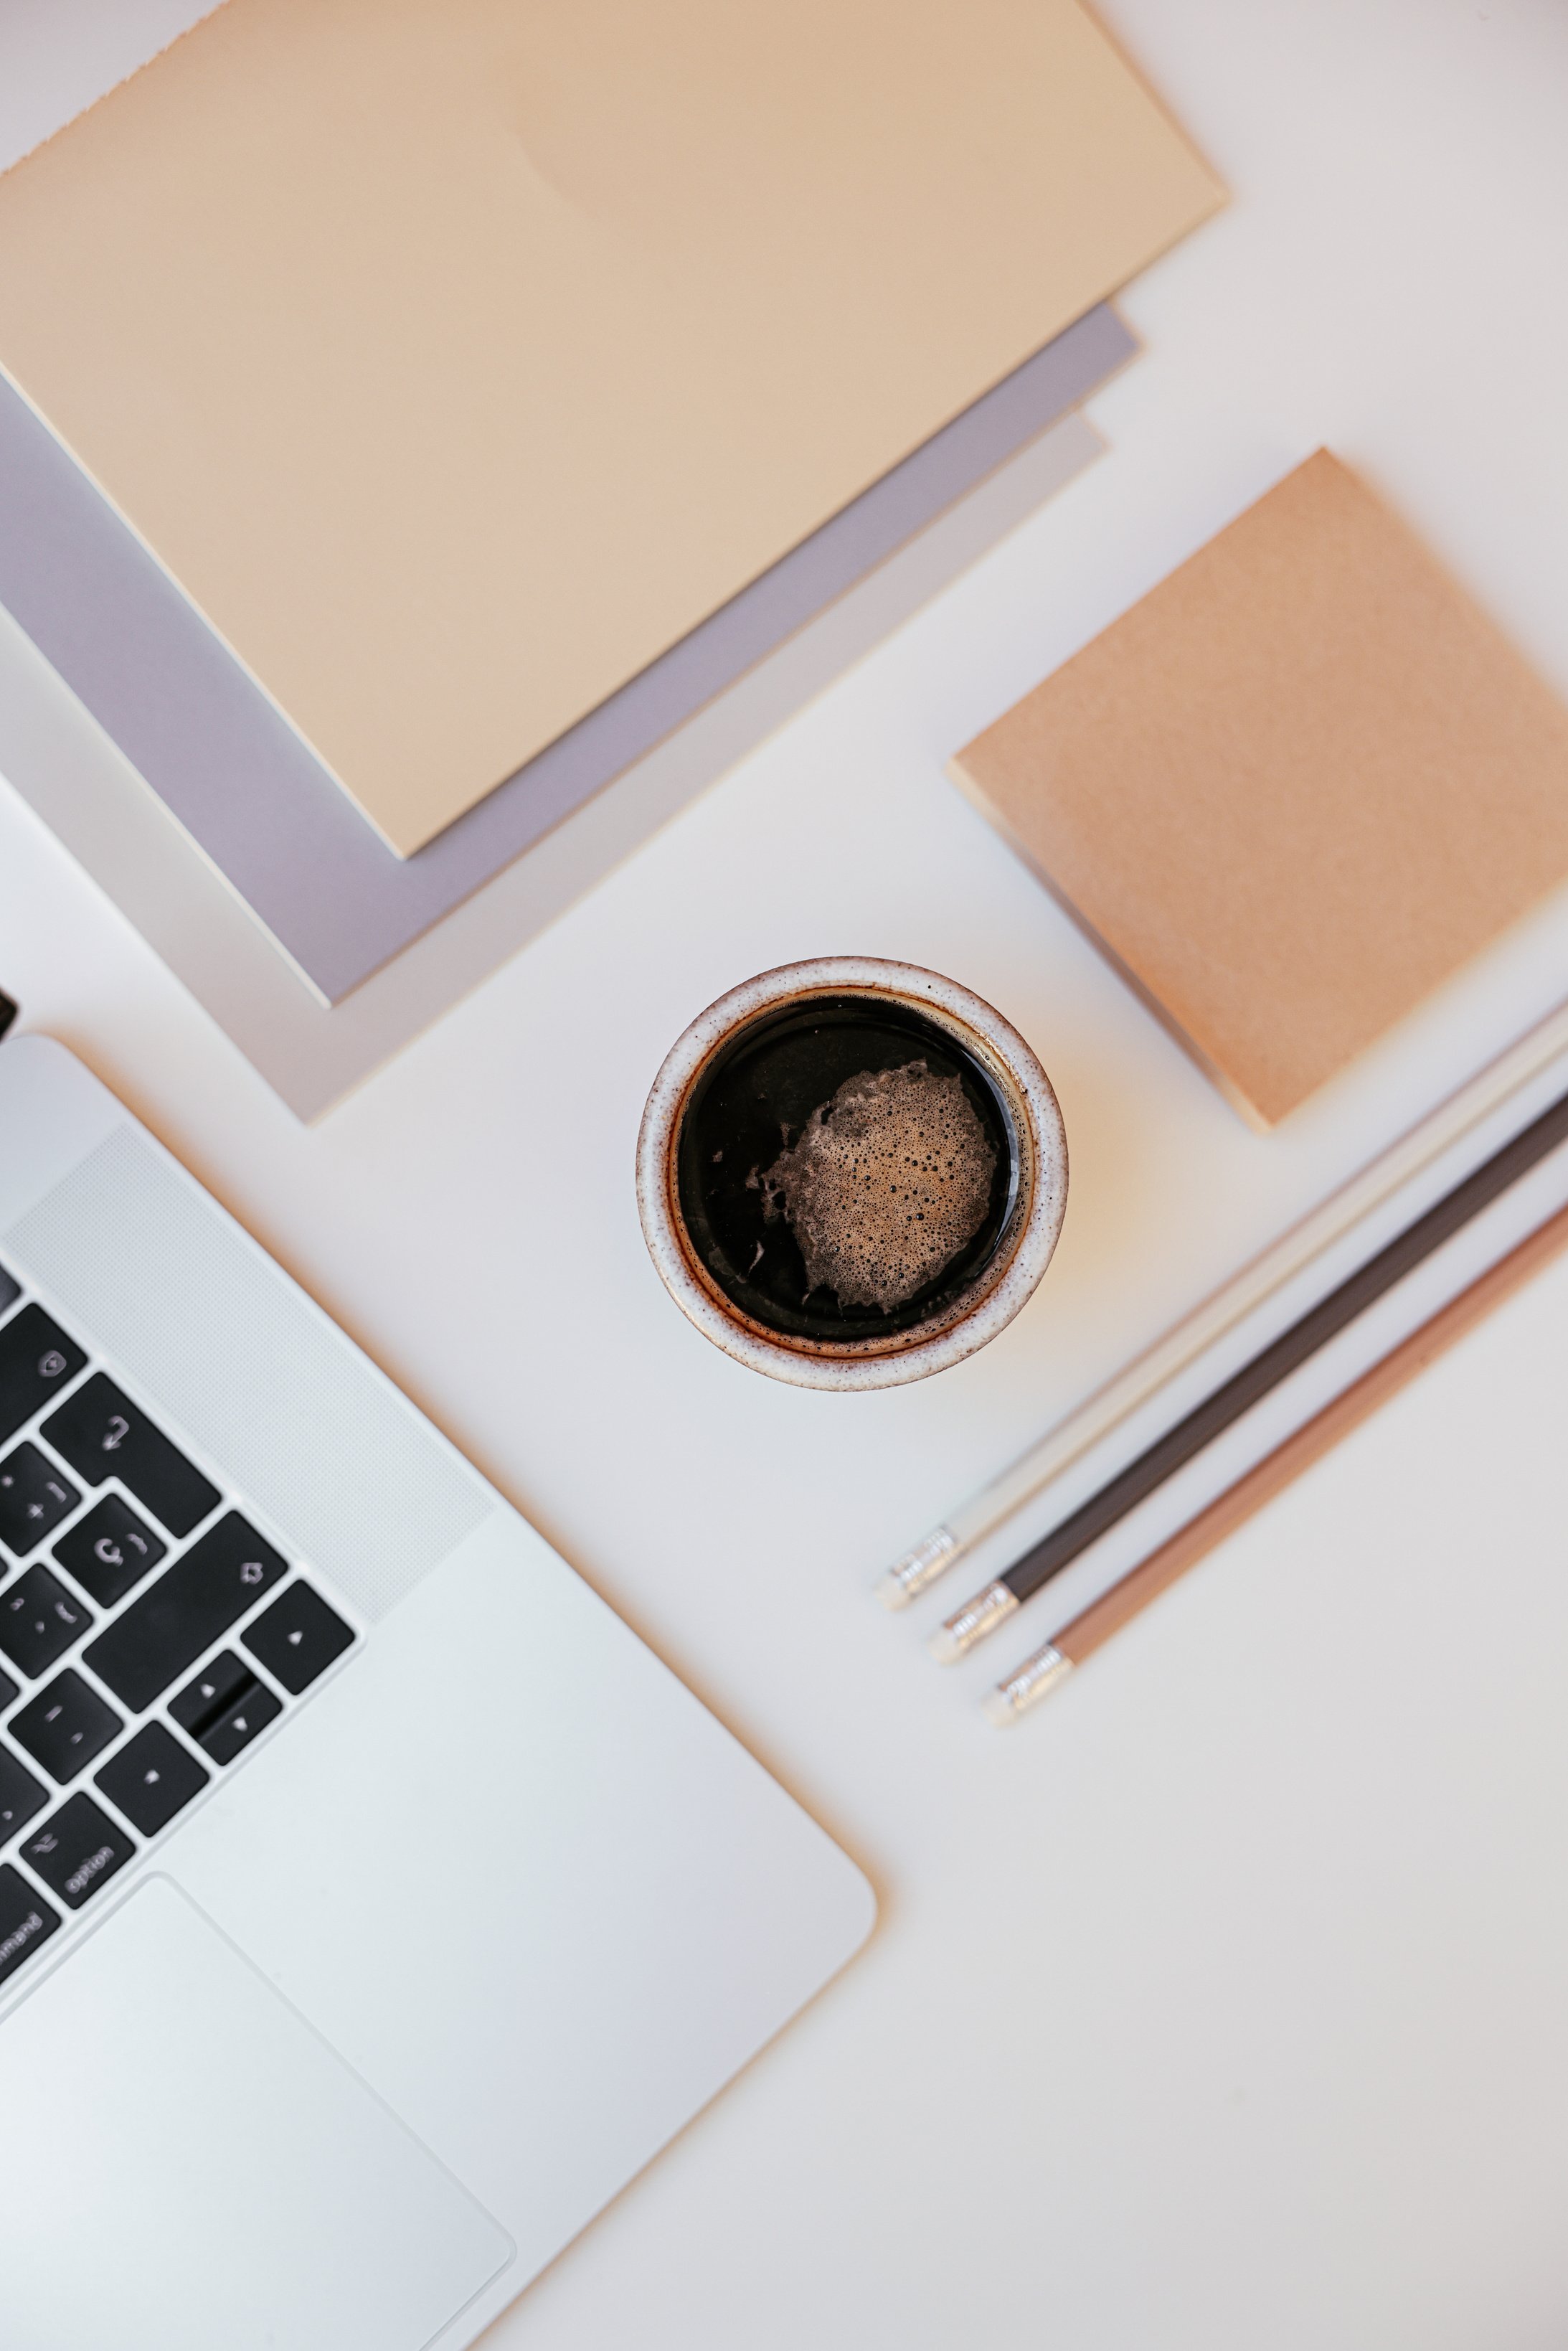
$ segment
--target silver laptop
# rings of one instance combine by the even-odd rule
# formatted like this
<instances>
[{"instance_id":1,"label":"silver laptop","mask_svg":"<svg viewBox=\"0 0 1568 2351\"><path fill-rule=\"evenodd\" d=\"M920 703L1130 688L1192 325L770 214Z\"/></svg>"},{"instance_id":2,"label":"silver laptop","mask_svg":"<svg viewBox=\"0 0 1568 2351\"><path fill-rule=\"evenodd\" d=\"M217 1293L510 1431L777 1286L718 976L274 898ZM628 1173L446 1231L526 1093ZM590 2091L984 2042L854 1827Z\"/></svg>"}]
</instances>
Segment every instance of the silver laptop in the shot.
<instances>
[{"instance_id":1,"label":"silver laptop","mask_svg":"<svg viewBox=\"0 0 1568 2351\"><path fill-rule=\"evenodd\" d=\"M15 2351L413 2351L466 2344L852 1954L871 1928L874 1902L862 1875L585 1585L77 1061L47 1039L0 1043L0 2344Z\"/></svg>"}]
</instances>

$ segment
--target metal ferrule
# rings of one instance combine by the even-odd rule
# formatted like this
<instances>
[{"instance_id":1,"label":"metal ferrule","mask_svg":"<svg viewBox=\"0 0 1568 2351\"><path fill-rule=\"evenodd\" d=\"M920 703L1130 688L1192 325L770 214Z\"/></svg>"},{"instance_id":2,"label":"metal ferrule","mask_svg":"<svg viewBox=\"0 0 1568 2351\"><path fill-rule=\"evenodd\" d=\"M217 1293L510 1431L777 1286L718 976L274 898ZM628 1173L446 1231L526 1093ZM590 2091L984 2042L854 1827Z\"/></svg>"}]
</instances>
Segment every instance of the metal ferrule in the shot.
<instances>
[{"instance_id":1,"label":"metal ferrule","mask_svg":"<svg viewBox=\"0 0 1568 2351\"><path fill-rule=\"evenodd\" d=\"M959 1555L963 1548L957 1537L946 1527L940 1527L886 1570L874 1587L878 1597L890 1611L902 1608L940 1577Z\"/></svg>"},{"instance_id":2,"label":"metal ferrule","mask_svg":"<svg viewBox=\"0 0 1568 2351\"><path fill-rule=\"evenodd\" d=\"M1072 1661L1049 1644L1024 1661L1010 1677L988 1694L983 1707L988 1719L998 1727L1009 1724L1041 1700L1073 1670Z\"/></svg>"},{"instance_id":3,"label":"metal ferrule","mask_svg":"<svg viewBox=\"0 0 1568 2351\"><path fill-rule=\"evenodd\" d=\"M1020 1603L1004 1583L993 1583L952 1617L932 1637L928 1646L933 1656L942 1664L957 1661L1017 1610Z\"/></svg>"}]
</instances>

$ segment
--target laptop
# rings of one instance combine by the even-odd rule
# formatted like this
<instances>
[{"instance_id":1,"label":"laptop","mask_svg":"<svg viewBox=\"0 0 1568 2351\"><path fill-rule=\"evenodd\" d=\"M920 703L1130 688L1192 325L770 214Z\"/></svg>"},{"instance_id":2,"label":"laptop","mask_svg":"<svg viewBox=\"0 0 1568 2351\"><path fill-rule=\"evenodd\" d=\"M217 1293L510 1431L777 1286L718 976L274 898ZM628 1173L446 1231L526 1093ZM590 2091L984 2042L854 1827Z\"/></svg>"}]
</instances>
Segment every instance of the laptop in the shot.
<instances>
[{"instance_id":1,"label":"laptop","mask_svg":"<svg viewBox=\"0 0 1568 2351\"><path fill-rule=\"evenodd\" d=\"M30 1034L0 1043L0 2337L8 2351L453 2351L470 2341L852 1955L873 1926L866 1879L752 1758L95 1078L58 1043Z\"/></svg>"}]
</instances>

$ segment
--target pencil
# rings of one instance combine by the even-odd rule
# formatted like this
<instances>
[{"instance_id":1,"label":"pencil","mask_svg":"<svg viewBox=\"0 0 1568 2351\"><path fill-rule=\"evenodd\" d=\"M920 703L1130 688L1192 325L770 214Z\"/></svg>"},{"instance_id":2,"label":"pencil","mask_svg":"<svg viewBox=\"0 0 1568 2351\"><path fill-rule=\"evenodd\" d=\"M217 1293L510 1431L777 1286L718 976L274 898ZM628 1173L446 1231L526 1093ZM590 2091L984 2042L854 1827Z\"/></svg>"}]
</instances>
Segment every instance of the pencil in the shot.
<instances>
[{"instance_id":1,"label":"pencil","mask_svg":"<svg viewBox=\"0 0 1568 2351\"><path fill-rule=\"evenodd\" d=\"M1568 1096L1564 1094L1166 1433L948 1620L929 1643L939 1662L949 1663L967 1654L1088 1548L1396 1283L1568 1137Z\"/></svg>"},{"instance_id":2,"label":"pencil","mask_svg":"<svg viewBox=\"0 0 1568 2351\"><path fill-rule=\"evenodd\" d=\"M1568 1246L1568 1210L1565 1207L1481 1276L1080 1614L988 1695L984 1711L998 1725L1008 1725L1040 1702L1072 1671L1236 1530Z\"/></svg>"},{"instance_id":3,"label":"pencil","mask_svg":"<svg viewBox=\"0 0 1568 2351\"><path fill-rule=\"evenodd\" d=\"M882 1573L873 1589L890 1610L903 1608L995 1532L1062 1472L1343 1236L1547 1070L1568 1048L1568 1006L1559 1008L1459 1089L1091 1396Z\"/></svg>"}]
</instances>

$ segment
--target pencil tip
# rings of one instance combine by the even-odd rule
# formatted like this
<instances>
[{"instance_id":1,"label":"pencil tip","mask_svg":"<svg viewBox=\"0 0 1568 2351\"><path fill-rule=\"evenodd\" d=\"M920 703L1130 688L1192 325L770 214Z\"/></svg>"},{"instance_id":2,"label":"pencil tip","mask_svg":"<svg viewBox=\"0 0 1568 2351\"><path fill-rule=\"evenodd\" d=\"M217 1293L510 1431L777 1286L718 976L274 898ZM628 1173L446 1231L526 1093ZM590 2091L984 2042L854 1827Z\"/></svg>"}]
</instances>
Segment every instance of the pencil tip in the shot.
<instances>
[{"instance_id":1,"label":"pencil tip","mask_svg":"<svg viewBox=\"0 0 1568 2351\"><path fill-rule=\"evenodd\" d=\"M901 1609L936 1581L957 1559L963 1546L949 1529L941 1526L887 1569L873 1587L880 1601L891 1611Z\"/></svg>"},{"instance_id":2,"label":"pencil tip","mask_svg":"<svg viewBox=\"0 0 1568 2351\"><path fill-rule=\"evenodd\" d=\"M1059 1686L1073 1669L1073 1662L1049 1643L1025 1661L1008 1679L992 1689L983 1702L983 1710L991 1724L1000 1728L1011 1724Z\"/></svg>"},{"instance_id":3,"label":"pencil tip","mask_svg":"<svg viewBox=\"0 0 1568 2351\"><path fill-rule=\"evenodd\" d=\"M1019 1600L1004 1583L995 1581L940 1627L928 1642L929 1651L937 1663L951 1664L963 1656L1020 1605Z\"/></svg>"}]
</instances>

